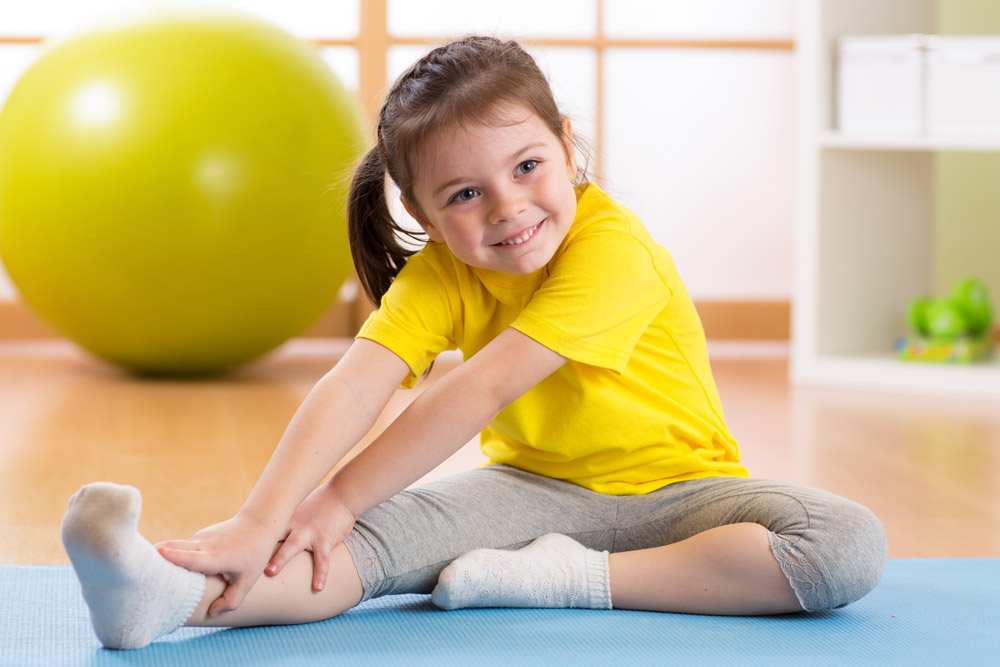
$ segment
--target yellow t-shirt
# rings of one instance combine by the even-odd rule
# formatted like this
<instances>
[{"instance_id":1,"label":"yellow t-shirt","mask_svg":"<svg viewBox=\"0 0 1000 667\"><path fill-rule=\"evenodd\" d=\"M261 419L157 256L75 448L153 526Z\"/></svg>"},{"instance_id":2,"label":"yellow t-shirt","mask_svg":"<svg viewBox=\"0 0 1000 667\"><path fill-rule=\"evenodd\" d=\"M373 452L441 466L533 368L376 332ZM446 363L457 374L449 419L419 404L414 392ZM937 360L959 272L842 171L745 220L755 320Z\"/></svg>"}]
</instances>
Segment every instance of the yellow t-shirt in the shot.
<instances>
[{"instance_id":1,"label":"yellow t-shirt","mask_svg":"<svg viewBox=\"0 0 1000 667\"><path fill-rule=\"evenodd\" d=\"M481 450L492 461L570 482L601 493L619 495L643 494L674 482L716 476L747 476L736 443L725 426L720 399L710 370L704 334L698 315L666 249L655 242L633 212L615 203L594 184L578 187L578 209L573 225L549 264L530 276L517 276L470 267L456 259L444 244L431 243L410 258L358 335L382 344L402 358L412 371L405 384L411 386L440 351L459 348L467 360L509 326L518 330L568 359L567 363L503 410L481 433Z\"/></svg>"}]
</instances>

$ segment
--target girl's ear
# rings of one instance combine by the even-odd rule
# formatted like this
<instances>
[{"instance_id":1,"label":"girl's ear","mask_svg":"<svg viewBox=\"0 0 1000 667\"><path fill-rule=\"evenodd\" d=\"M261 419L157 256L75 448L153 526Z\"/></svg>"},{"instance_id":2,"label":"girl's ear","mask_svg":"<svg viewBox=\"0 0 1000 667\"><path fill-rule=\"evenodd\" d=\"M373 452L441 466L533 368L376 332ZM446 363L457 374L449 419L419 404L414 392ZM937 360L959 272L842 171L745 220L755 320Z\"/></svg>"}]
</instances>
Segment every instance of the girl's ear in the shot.
<instances>
[{"instance_id":1,"label":"girl's ear","mask_svg":"<svg viewBox=\"0 0 1000 667\"><path fill-rule=\"evenodd\" d=\"M401 196L400 200L408 214L414 218L427 235L430 240L438 243L445 242L440 232L422 213L418 207L409 203L405 198Z\"/></svg>"},{"instance_id":2,"label":"girl's ear","mask_svg":"<svg viewBox=\"0 0 1000 667\"><path fill-rule=\"evenodd\" d=\"M571 120L565 116L563 119L563 139L565 150L567 157L567 164L568 174L571 181L575 181L578 172L575 157L575 144L573 140L572 127Z\"/></svg>"}]
</instances>

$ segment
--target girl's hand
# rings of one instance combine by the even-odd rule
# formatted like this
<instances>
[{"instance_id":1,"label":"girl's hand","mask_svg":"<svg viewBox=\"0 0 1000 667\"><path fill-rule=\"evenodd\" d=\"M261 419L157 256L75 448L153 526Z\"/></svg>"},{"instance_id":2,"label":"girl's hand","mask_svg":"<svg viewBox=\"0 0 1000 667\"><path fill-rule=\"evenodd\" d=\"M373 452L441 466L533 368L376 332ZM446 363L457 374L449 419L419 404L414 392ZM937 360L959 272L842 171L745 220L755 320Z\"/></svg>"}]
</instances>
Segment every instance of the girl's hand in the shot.
<instances>
[{"instance_id":1,"label":"girl's hand","mask_svg":"<svg viewBox=\"0 0 1000 667\"><path fill-rule=\"evenodd\" d=\"M224 612L237 609L259 577L276 544L273 533L261 523L244 514L238 514L230 519L200 530L189 540L169 540L156 545L157 550L165 559L184 568L210 575L221 575L228 585L220 597L213 601L208 610L208 617L214 617Z\"/></svg>"},{"instance_id":2,"label":"girl's hand","mask_svg":"<svg viewBox=\"0 0 1000 667\"><path fill-rule=\"evenodd\" d=\"M329 489L328 485L323 484L312 492L291 516L283 542L275 553L264 571L267 576L276 576L291 559L301 551L312 551L314 568L312 586L315 591L322 591L325 585L329 568L329 556L334 547L341 543L354 525L356 517Z\"/></svg>"}]
</instances>

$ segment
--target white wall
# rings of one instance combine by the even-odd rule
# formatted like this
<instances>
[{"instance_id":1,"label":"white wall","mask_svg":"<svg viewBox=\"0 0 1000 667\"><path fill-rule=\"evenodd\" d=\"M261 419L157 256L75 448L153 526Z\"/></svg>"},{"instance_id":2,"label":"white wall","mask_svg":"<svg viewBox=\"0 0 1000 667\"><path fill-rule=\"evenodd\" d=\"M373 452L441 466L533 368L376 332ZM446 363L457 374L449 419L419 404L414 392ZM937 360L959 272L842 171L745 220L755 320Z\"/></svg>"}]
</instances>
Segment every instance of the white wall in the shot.
<instances>
[{"instance_id":1,"label":"white wall","mask_svg":"<svg viewBox=\"0 0 1000 667\"><path fill-rule=\"evenodd\" d=\"M638 213L654 236L670 250L681 275L695 299L786 299L790 294L792 267L793 136L794 110L792 105L793 55L782 51L657 51L616 49L609 52L606 64L607 173L609 190Z\"/></svg>"}]
</instances>

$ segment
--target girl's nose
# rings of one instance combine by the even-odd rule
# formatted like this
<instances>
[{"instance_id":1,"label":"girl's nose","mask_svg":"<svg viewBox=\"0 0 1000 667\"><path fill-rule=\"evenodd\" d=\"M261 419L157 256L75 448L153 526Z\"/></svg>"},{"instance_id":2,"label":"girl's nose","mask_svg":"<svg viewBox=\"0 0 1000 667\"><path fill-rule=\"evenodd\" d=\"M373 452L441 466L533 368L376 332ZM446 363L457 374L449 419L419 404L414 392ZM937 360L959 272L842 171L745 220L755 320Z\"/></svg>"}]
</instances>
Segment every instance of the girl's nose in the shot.
<instances>
[{"instance_id":1,"label":"girl's nose","mask_svg":"<svg viewBox=\"0 0 1000 667\"><path fill-rule=\"evenodd\" d=\"M493 206L491 210L490 221L495 224L516 220L520 215L526 211L527 207L526 203L522 196L516 190L505 190L497 193Z\"/></svg>"}]
</instances>

